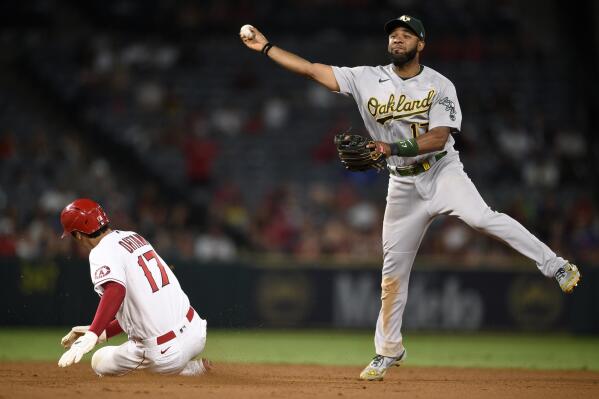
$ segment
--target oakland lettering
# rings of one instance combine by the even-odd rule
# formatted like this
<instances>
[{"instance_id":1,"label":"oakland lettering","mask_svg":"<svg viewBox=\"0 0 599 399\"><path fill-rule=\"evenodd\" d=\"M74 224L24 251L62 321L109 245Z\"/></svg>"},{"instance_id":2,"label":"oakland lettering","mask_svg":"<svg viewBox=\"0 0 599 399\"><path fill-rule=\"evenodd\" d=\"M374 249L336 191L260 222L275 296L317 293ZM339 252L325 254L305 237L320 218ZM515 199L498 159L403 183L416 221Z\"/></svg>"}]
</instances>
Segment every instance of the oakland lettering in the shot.
<instances>
[{"instance_id":1,"label":"oakland lettering","mask_svg":"<svg viewBox=\"0 0 599 399\"><path fill-rule=\"evenodd\" d=\"M432 103L433 98L435 94L435 90L431 89L423 99L409 100L403 93L396 101L395 96L391 94L386 103L380 102L377 98L372 97L368 100L367 105L368 111L376 120L378 122L382 124L391 119L400 119L404 117L426 112L428 111Z\"/></svg>"}]
</instances>

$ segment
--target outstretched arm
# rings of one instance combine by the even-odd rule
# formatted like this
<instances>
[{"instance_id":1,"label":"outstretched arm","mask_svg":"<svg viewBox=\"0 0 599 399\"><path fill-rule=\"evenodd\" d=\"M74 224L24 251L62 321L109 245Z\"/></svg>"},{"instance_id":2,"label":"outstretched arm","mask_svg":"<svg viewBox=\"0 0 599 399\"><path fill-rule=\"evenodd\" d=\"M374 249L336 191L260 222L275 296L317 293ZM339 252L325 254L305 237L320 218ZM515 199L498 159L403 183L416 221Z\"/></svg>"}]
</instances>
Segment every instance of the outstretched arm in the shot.
<instances>
[{"instance_id":1,"label":"outstretched arm","mask_svg":"<svg viewBox=\"0 0 599 399\"><path fill-rule=\"evenodd\" d=\"M339 87L331 66L317 63L313 63L297 55L276 46L272 46L267 52L267 56L286 69L297 74L310 78L328 89L332 91L339 91ZM265 36L256 28L250 27L251 35L244 35L244 31L240 32L240 37L244 44L249 48L256 51L262 51L265 45L269 43Z\"/></svg>"}]
</instances>

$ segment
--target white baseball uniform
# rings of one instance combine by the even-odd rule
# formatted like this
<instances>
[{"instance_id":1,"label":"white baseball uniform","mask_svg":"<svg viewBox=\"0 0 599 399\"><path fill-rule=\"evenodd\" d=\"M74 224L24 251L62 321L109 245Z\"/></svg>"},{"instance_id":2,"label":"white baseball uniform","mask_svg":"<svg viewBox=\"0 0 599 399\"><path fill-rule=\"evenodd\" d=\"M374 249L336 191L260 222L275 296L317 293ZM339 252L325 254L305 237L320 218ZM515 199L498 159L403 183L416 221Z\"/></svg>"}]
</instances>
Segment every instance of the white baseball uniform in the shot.
<instances>
[{"instance_id":1,"label":"white baseball uniform","mask_svg":"<svg viewBox=\"0 0 599 399\"><path fill-rule=\"evenodd\" d=\"M456 216L475 229L486 233L506 243L535 262L544 276L553 277L557 269L567 263L512 218L489 208L465 172L457 151L453 148L454 140L450 134L443 151L411 157L388 157L390 175L382 235L383 257L381 307L376 326L375 345L377 354L392 357L399 356L403 351L401 330L402 318L407 298L409 277L413 262L425 232L435 217L442 214ZM405 80L396 75L391 64L386 66L332 67L341 93L353 96L368 131L375 140L390 143L415 137L437 127L449 127L454 134L460 131L462 115L454 86L447 78L430 68L422 66L418 75ZM405 175L405 171L419 163L425 171L415 175Z\"/></svg>"},{"instance_id":2,"label":"white baseball uniform","mask_svg":"<svg viewBox=\"0 0 599 399\"><path fill-rule=\"evenodd\" d=\"M135 232L114 230L104 237L90 252L89 257L91 278L95 289L101 296L103 292L102 284L112 280L126 287L126 294L122 305L115 316L129 340L120 346L107 346L96 351L92 358L92 366L97 375L123 375L133 370L146 368L151 371L164 374L190 373L189 368L197 367L196 362L189 362L203 351L206 339L206 321L200 318L191 306L187 295L183 292L177 279L167 264L144 238Z\"/></svg>"}]
</instances>

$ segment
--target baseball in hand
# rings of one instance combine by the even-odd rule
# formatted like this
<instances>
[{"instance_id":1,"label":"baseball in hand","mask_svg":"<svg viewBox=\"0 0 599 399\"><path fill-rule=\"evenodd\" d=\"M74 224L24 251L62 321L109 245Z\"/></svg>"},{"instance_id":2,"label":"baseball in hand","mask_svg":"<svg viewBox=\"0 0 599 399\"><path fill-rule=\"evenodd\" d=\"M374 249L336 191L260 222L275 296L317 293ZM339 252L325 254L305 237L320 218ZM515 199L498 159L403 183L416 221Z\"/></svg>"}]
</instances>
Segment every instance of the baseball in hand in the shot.
<instances>
[{"instance_id":1,"label":"baseball in hand","mask_svg":"<svg viewBox=\"0 0 599 399\"><path fill-rule=\"evenodd\" d=\"M254 38L254 34L251 29L253 28L253 26L248 24L244 25L243 25L240 30L240 36L243 38L248 39L250 40Z\"/></svg>"}]
</instances>

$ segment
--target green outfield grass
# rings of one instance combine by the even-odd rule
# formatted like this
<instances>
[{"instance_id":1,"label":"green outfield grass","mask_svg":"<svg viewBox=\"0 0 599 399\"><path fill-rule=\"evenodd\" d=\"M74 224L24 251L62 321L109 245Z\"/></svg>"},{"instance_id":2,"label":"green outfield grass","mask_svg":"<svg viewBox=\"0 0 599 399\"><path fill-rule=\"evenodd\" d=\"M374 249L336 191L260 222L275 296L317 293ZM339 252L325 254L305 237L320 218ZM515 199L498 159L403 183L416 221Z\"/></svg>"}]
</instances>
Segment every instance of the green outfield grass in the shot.
<instances>
[{"instance_id":1,"label":"green outfield grass","mask_svg":"<svg viewBox=\"0 0 599 399\"><path fill-rule=\"evenodd\" d=\"M576 369L599 370L599 337L573 336L569 335L497 334L484 333L468 334L448 334L408 332L404 337L409 354L407 366L491 367L546 369ZM205 356L217 362L254 362L338 365L363 365L374 355L372 332L353 331L305 330L282 331L278 330L213 330L209 330ZM0 360L57 360L62 352L59 342L66 329L6 329L0 329ZM119 344L125 340L122 336L110 341ZM85 359L89 360L90 354Z\"/></svg>"}]
</instances>

